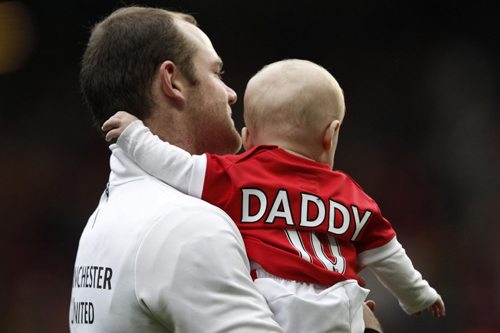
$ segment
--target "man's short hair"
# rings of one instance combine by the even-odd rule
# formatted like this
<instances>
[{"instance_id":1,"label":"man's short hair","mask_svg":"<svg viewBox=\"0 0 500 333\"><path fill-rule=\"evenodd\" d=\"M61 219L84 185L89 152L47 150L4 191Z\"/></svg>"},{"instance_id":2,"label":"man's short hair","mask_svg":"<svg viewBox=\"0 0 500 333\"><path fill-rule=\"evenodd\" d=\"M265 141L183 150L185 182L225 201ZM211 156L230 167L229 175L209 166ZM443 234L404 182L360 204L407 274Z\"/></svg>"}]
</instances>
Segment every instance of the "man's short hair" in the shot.
<instances>
[{"instance_id":1,"label":"man's short hair","mask_svg":"<svg viewBox=\"0 0 500 333\"><path fill-rule=\"evenodd\" d=\"M190 42L174 22L178 19L197 25L196 21L191 15L173 12L162 9L133 6L119 9L94 26L85 52L83 56L80 77L81 86L85 99L93 114L96 125L100 128L104 122L118 111L123 110L133 114L141 119L146 119L150 114L154 106L151 88L158 68L164 61L171 60L193 85L197 83L192 59L196 49L195 44Z\"/></svg>"}]
</instances>

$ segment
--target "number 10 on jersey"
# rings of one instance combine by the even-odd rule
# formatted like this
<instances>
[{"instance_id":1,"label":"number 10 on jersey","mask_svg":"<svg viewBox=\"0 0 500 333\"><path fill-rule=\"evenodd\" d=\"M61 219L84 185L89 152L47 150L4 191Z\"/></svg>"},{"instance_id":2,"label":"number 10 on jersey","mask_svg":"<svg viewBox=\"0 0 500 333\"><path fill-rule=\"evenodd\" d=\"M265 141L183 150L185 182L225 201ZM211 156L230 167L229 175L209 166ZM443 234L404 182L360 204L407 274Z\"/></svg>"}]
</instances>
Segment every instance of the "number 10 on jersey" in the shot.
<instances>
[{"instance_id":1,"label":"number 10 on jersey","mask_svg":"<svg viewBox=\"0 0 500 333\"><path fill-rule=\"evenodd\" d=\"M325 240L326 238L326 243L319 240L317 232L308 232L312 248L314 253L309 253L306 249L301 235L299 231L294 229L283 229L290 243L298 252L300 257L312 263L313 263L313 255L320 261L327 270L334 271L344 275L346 266L345 259L341 255L339 246L336 238L330 235L323 234ZM326 255L325 249L335 259L333 260Z\"/></svg>"}]
</instances>

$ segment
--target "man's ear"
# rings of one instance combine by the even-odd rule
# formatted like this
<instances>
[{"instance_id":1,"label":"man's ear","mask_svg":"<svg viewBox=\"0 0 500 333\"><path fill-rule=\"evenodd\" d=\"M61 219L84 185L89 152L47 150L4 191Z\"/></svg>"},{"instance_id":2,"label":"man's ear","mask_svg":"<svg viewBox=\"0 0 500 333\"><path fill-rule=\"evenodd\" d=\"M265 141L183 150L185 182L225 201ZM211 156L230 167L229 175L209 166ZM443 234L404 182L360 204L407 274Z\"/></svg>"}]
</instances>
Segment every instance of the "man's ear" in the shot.
<instances>
[{"instance_id":1,"label":"man's ear","mask_svg":"<svg viewBox=\"0 0 500 333\"><path fill-rule=\"evenodd\" d=\"M333 120L328 126L325 131L322 141L323 146L327 151L333 148L333 142L336 132L339 130L340 126L340 121L338 120Z\"/></svg>"},{"instance_id":2,"label":"man's ear","mask_svg":"<svg viewBox=\"0 0 500 333\"><path fill-rule=\"evenodd\" d=\"M253 148L254 146L254 144L250 133L247 127L243 127L242 130L242 142L244 147L247 151Z\"/></svg>"},{"instance_id":3,"label":"man's ear","mask_svg":"<svg viewBox=\"0 0 500 333\"><path fill-rule=\"evenodd\" d=\"M161 82L162 92L167 96L181 103L185 103L185 86L183 80L183 76L173 62L169 61L164 61L160 66L159 73Z\"/></svg>"}]
</instances>

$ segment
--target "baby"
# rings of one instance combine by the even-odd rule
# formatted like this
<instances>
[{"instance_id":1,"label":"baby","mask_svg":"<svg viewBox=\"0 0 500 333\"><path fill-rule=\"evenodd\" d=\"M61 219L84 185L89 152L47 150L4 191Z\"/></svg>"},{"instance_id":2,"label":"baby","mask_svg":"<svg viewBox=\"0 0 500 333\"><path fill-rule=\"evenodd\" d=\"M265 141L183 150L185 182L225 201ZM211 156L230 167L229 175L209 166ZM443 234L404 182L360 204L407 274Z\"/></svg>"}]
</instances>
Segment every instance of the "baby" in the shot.
<instances>
[{"instance_id":1,"label":"baby","mask_svg":"<svg viewBox=\"0 0 500 333\"><path fill-rule=\"evenodd\" d=\"M286 332L362 332L364 328L362 316L362 304L369 292L357 284L357 271L359 267L369 267L383 284L398 298L401 306L407 313L420 315L422 310L428 308L435 317L445 316L445 307L441 298L413 267L389 222L383 218L377 204L347 175L338 171L332 171L339 133L345 112L343 92L335 79L322 67L305 60L284 60L266 66L249 81L244 98L244 116L247 127L242 130L243 145L247 151L240 155L219 156L207 154L194 156L157 138L135 117L125 112L119 112L104 124L103 130L108 131L106 139L118 138L117 143L133 160L149 173L185 193L202 199L223 209L237 225L244 239L256 286L266 299L278 322Z\"/></svg>"}]
</instances>

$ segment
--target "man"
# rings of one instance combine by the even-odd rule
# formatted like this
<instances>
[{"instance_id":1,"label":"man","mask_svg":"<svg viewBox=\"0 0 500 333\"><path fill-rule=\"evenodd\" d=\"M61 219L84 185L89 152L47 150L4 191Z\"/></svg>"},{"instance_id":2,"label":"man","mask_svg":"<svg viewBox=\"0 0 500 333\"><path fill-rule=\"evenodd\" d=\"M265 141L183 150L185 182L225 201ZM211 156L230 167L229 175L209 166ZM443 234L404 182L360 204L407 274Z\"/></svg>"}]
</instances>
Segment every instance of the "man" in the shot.
<instances>
[{"instance_id":1,"label":"man","mask_svg":"<svg viewBox=\"0 0 500 333\"><path fill-rule=\"evenodd\" d=\"M116 145L112 145L110 181L82 235L76 260L70 314L71 332L281 332L264 300L251 281L248 262L241 237L232 221L219 209L184 195L146 173L128 158ZM208 152L215 154L236 153L242 144L231 118L231 106L236 100L236 94L220 80L222 63L207 36L196 27L196 21L190 16L158 9L131 7L117 10L94 28L82 62L81 82L86 99L99 126L118 110L126 110L144 120L153 133L193 154Z\"/></svg>"}]
</instances>

